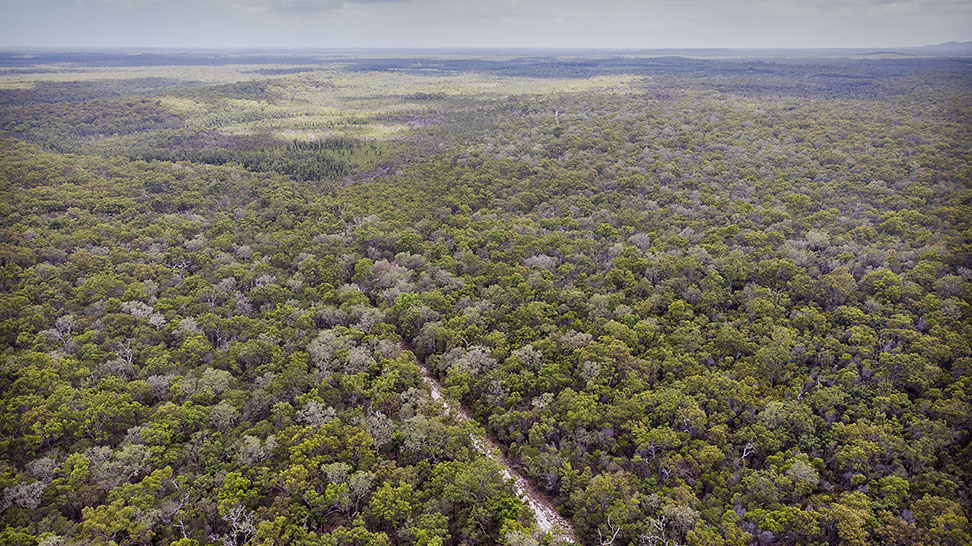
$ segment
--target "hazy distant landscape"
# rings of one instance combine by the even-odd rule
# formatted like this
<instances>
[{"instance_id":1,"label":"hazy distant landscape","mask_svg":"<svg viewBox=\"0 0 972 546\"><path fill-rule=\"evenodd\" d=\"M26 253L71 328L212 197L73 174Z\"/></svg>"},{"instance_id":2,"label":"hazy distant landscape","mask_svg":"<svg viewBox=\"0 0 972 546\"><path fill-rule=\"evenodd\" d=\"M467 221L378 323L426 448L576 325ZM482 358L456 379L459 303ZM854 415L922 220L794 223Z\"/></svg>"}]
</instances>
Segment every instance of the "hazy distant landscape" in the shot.
<instances>
[{"instance_id":1,"label":"hazy distant landscape","mask_svg":"<svg viewBox=\"0 0 972 546\"><path fill-rule=\"evenodd\" d=\"M105 49L9 48L0 52L0 545L536 545L970 544L972 508L972 42L922 47L836 49Z\"/></svg>"}]
</instances>

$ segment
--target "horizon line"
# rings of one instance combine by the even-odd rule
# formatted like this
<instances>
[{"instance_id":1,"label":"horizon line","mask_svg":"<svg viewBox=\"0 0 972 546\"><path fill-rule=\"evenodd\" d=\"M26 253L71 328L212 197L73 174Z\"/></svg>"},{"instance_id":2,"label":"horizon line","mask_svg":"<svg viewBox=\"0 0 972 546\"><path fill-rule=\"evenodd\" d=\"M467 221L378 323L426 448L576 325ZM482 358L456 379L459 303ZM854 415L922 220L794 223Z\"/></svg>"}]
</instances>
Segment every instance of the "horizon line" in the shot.
<instances>
[{"instance_id":1,"label":"horizon line","mask_svg":"<svg viewBox=\"0 0 972 546\"><path fill-rule=\"evenodd\" d=\"M393 50L497 50L504 51L527 50L650 51L700 51L705 50L738 51L846 50L907 49L930 48L948 46L972 46L972 40L964 41L950 40L940 43L917 45L832 46L642 46L567 46L561 45L541 46L535 45L513 46L464 46L460 45L450 46L439 45L433 46L291 46L245 45L181 46L144 45L0 45L0 51L21 50L114 51L216 51L225 50L248 51L353 51L368 50L372 51Z\"/></svg>"}]
</instances>

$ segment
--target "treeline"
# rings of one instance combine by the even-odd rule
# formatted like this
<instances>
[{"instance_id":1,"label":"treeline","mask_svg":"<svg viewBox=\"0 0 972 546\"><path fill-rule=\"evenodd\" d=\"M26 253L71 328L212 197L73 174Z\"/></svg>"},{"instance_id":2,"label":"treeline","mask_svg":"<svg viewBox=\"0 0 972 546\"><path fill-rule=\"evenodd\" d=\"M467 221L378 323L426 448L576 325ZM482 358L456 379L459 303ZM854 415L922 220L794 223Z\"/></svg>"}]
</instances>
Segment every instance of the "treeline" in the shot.
<instances>
[{"instance_id":1,"label":"treeline","mask_svg":"<svg viewBox=\"0 0 972 546\"><path fill-rule=\"evenodd\" d=\"M325 148L302 147L295 150L292 144L287 146L256 150L245 150L229 148L203 147L178 150L140 150L132 155L133 159L172 161L187 161L214 165L237 164L250 171L267 172L274 172L291 176L300 181L328 180L344 176L352 172L354 164L341 158L357 154L363 155L368 154L378 155L377 146L353 151L345 148L336 154Z\"/></svg>"}]
</instances>

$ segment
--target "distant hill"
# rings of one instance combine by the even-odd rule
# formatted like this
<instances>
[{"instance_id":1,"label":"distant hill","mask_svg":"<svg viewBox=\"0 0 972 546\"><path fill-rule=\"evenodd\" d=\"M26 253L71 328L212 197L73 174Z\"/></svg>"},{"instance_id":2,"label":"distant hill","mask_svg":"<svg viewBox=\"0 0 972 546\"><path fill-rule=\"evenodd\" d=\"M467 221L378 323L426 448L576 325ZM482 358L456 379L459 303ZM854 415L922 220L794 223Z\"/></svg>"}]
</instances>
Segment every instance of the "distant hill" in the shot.
<instances>
[{"instance_id":1,"label":"distant hill","mask_svg":"<svg viewBox=\"0 0 972 546\"><path fill-rule=\"evenodd\" d=\"M933 45L910 48L905 49L923 54L940 55L972 56L972 41L960 42L951 41Z\"/></svg>"}]
</instances>

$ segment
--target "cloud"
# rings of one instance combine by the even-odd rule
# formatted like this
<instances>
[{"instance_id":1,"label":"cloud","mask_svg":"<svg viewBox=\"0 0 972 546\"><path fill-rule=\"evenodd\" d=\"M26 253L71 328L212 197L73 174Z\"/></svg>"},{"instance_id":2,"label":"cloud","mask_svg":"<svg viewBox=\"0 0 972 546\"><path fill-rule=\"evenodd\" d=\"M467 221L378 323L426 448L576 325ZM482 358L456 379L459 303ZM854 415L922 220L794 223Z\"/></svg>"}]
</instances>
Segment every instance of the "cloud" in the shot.
<instances>
[{"instance_id":1,"label":"cloud","mask_svg":"<svg viewBox=\"0 0 972 546\"><path fill-rule=\"evenodd\" d=\"M473 46L602 47L857 47L918 45L972 39L972 0L0 0L0 45L259 47L469 47Z\"/></svg>"},{"instance_id":2,"label":"cloud","mask_svg":"<svg viewBox=\"0 0 972 546\"><path fill-rule=\"evenodd\" d=\"M94 6L117 7L131 9L138 9L152 7L170 7L174 9L178 9L196 6L230 7L260 12L273 11L305 13L327 12L340 9L346 5L359 4L399 3L410 0L194 0L38 0L33 0L36 5L50 4L55 5ZM0 10L3 6L7 0L0 0Z\"/></svg>"},{"instance_id":3,"label":"cloud","mask_svg":"<svg viewBox=\"0 0 972 546\"><path fill-rule=\"evenodd\" d=\"M306 13L317 13L337 10L349 4L368 4L401 2L406 0L237 0L231 4L235 7L253 11L276 11Z\"/></svg>"}]
</instances>

